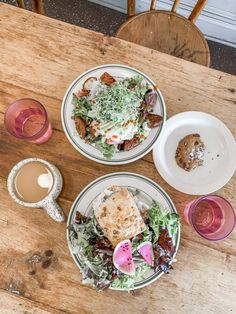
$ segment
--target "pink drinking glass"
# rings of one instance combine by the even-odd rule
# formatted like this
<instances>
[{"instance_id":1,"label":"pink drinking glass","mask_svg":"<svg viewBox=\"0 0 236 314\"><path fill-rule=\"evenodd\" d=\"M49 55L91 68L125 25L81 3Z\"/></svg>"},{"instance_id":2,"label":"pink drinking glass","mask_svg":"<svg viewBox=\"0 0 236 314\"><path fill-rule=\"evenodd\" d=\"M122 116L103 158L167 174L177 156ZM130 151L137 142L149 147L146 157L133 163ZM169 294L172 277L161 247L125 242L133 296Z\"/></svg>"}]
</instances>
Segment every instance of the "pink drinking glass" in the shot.
<instances>
[{"instance_id":1,"label":"pink drinking glass","mask_svg":"<svg viewBox=\"0 0 236 314\"><path fill-rule=\"evenodd\" d=\"M215 241L221 240L227 237L233 230L236 222L236 218L235 213L232 207L228 201L222 197L215 195L209 195L197 199L187 204L184 211L184 217L187 223L193 226L197 233L206 239L210 240Z\"/></svg>"},{"instance_id":2,"label":"pink drinking glass","mask_svg":"<svg viewBox=\"0 0 236 314\"><path fill-rule=\"evenodd\" d=\"M40 144L46 142L50 138L52 134L52 130L51 125L48 119L47 113L45 109L41 103L36 100L27 98L17 100L10 105L6 111L4 117L4 123L6 128L9 133L17 138L25 140L33 143Z\"/></svg>"}]
</instances>

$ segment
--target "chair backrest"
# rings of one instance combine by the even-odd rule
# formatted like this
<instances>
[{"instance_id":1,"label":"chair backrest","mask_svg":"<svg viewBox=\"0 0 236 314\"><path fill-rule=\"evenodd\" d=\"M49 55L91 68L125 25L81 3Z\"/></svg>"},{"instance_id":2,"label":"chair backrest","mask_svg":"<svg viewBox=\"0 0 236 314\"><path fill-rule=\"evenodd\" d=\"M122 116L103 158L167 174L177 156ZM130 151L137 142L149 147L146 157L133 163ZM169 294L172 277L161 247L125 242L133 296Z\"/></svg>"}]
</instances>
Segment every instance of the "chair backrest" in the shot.
<instances>
[{"instance_id":1,"label":"chair backrest","mask_svg":"<svg viewBox=\"0 0 236 314\"><path fill-rule=\"evenodd\" d=\"M201 12L205 5L207 1L208 0L198 0L189 17L188 16L189 21L193 22L194 23L198 16ZM128 17L131 17L135 15L135 0L128 0L128 6L127 10L128 14ZM175 13L180 2L180 0L174 0L174 2L171 11ZM150 11L156 10L156 6L157 0L151 0L150 9Z\"/></svg>"}]
</instances>

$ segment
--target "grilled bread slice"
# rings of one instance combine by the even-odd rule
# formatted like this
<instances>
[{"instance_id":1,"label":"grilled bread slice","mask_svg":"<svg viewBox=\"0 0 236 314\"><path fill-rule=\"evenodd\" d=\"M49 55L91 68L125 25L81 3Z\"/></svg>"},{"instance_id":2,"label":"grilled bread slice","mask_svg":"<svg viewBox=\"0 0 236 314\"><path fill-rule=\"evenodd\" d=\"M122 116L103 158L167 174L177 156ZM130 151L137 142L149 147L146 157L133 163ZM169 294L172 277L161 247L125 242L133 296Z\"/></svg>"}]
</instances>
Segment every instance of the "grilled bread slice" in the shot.
<instances>
[{"instance_id":1,"label":"grilled bread slice","mask_svg":"<svg viewBox=\"0 0 236 314\"><path fill-rule=\"evenodd\" d=\"M142 232L147 228L145 224L138 208L135 202L133 195L125 188L114 188L114 187L110 190L114 191L100 206L94 209L95 215L99 224L103 230L105 235L110 241L114 247L120 242L126 239L129 239Z\"/></svg>"}]
</instances>

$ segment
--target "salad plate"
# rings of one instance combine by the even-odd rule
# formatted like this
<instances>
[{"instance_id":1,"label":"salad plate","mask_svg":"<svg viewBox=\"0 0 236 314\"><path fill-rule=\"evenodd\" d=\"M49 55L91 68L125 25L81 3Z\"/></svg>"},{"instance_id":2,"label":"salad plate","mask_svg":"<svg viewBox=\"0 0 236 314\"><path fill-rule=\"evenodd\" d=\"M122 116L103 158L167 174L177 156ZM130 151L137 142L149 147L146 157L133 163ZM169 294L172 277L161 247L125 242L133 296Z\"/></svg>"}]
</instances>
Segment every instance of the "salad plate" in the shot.
<instances>
[{"instance_id":1,"label":"salad plate","mask_svg":"<svg viewBox=\"0 0 236 314\"><path fill-rule=\"evenodd\" d=\"M235 172L236 164L236 144L233 135L224 123L212 115L203 112L193 111L180 113L168 119L163 133L153 151L153 157L156 168L164 180L178 191L193 195L200 195L212 193L223 187L228 182ZM184 137L194 133L199 134L205 146L204 156L204 160L202 165L191 171L186 171L177 165L175 158L176 151L178 144Z\"/></svg>"},{"instance_id":2,"label":"salad plate","mask_svg":"<svg viewBox=\"0 0 236 314\"><path fill-rule=\"evenodd\" d=\"M138 70L124 65L114 64L97 66L85 72L75 79L66 92L62 103L61 114L61 119L64 131L71 144L82 154L88 158L97 162L110 165L116 165L129 163L139 159L148 153L156 143L164 127L166 116L166 110L164 100L160 91L152 80L145 74Z\"/></svg>"},{"instance_id":3,"label":"salad plate","mask_svg":"<svg viewBox=\"0 0 236 314\"><path fill-rule=\"evenodd\" d=\"M176 209L170 198L163 189L151 180L145 177L134 173L124 172L119 172L106 175L97 179L84 188L73 203L68 217L67 228L67 239L71 255L82 273L82 281L93 286L98 290L102 290L108 287L115 290L128 291L144 287L152 283L170 269L173 261L178 250L180 238L180 223ZM107 248L100 247L101 243L108 242L103 237L103 233L94 215L98 202L103 192L110 188L127 189L138 205L138 209L141 211L143 205L146 209L148 219L144 220L146 224L147 230L130 239L132 246L133 253L136 257L135 251L138 245L144 243L152 243L153 251L156 246L158 238L163 238L162 232L168 234L168 245L171 245L172 249L157 258L158 262L156 268L151 267L145 263L141 263L136 269L134 276L129 276L117 271L116 276L113 281L114 267L111 262L107 267L107 258L112 258L111 256L101 255L94 253L94 248L100 248L96 252L106 252ZM158 235L152 231L156 228L158 229ZM119 216L115 220L119 221ZM111 226L111 220L108 225ZM95 277L93 271L97 274ZM136 222L133 227L137 226ZM99 275L97 272L99 268ZM113 228L112 232L115 233ZM104 273L106 274L104 279Z\"/></svg>"}]
</instances>

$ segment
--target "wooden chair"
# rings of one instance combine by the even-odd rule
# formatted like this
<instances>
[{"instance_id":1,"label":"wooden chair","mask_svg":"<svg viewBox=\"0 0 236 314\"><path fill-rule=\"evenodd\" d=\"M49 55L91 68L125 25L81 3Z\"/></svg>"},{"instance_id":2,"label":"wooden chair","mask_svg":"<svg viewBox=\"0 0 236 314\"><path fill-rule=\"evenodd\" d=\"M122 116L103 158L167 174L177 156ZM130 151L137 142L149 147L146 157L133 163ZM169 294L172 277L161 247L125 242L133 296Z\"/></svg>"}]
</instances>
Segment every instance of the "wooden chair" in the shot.
<instances>
[{"instance_id":1,"label":"wooden chair","mask_svg":"<svg viewBox=\"0 0 236 314\"><path fill-rule=\"evenodd\" d=\"M37 13L42 14L46 13L44 11L44 0L31 0L32 4L32 11L36 12ZM17 0L18 6L21 8L25 8L25 4L24 0Z\"/></svg>"},{"instance_id":2,"label":"wooden chair","mask_svg":"<svg viewBox=\"0 0 236 314\"><path fill-rule=\"evenodd\" d=\"M135 15L135 0L128 0L128 15L129 19L119 28L116 34L116 37L154 49L190 61L207 66L210 66L210 54L208 45L203 35L194 23L204 6L207 0L198 0L193 10L188 19L176 13L177 7L180 1L181 0L175 0L171 11L156 10L156 0L151 0L150 10L139 14Z\"/></svg>"}]
</instances>

